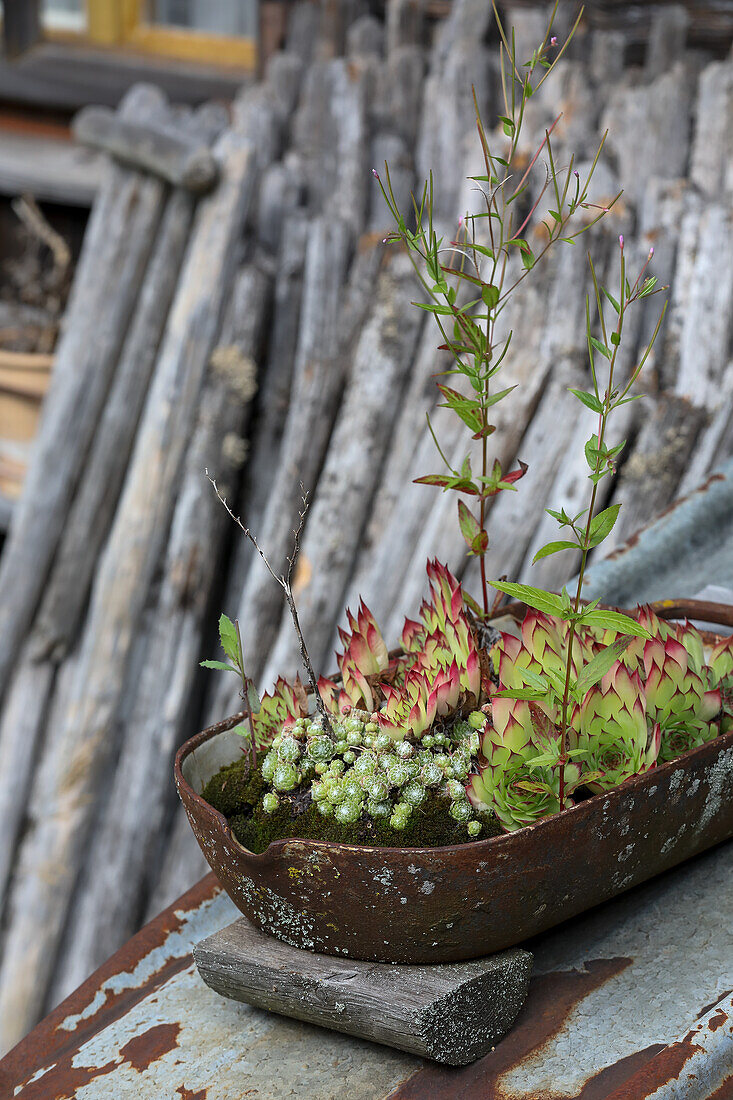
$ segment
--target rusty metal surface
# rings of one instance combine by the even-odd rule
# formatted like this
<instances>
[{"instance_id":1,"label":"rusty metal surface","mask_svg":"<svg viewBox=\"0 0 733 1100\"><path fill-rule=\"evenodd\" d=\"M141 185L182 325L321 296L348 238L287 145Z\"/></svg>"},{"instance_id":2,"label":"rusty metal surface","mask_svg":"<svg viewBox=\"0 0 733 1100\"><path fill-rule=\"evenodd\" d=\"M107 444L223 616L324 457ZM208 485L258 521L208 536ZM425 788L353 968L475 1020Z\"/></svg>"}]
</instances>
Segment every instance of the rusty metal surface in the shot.
<instances>
[{"instance_id":1,"label":"rusty metal surface","mask_svg":"<svg viewBox=\"0 0 733 1100\"><path fill-rule=\"evenodd\" d=\"M433 849L368 848L317 841L288 839L271 844L262 855L254 855L237 843L225 819L197 794L184 777L187 758L206 745L216 752L218 739L227 737L219 726L192 739L178 752L175 781L202 851L237 907L257 926L292 945L352 958L404 963L437 963L473 958L513 946L677 864L733 835L733 800L725 795L733 784L733 733L704 745L685 756L525 829L474 843Z\"/></svg>"},{"instance_id":2,"label":"rusty metal surface","mask_svg":"<svg viewBox=\"0 0 733 1100\"><path fill-rule=\"evenodd\" d=\"M196 976L189 946L232 920L236 910L211 875L139 934L0 1062L0 1096L32 1100L239 1100L248 1096L263 1100L342 1100L549 1100L731 1100L733 1045L731 1035L733 967L733 843L725 844L532 942L536 972L526 1004L514 1029L490 1055L463 1069L440 1068L369 1043L361 1042L219 998Z\"/></svg>"},{"instance_id":3,"label":"rusty metal surface","mask_svg":"<svg viewBox=\"0 0 733 1100\"><path fill-rule=\"evenodd\" d=\"M223 1000L202 983L191 955L192 945L232 921L237 913L212 874L139 933L0 1062L0 1097L24 1100L236 1100L246 1097L340 1097L335 1081L348 1079L350 1098L368 1100L387 1094L419 1064L414 1058Z\"/></svg>"}]
</instances>

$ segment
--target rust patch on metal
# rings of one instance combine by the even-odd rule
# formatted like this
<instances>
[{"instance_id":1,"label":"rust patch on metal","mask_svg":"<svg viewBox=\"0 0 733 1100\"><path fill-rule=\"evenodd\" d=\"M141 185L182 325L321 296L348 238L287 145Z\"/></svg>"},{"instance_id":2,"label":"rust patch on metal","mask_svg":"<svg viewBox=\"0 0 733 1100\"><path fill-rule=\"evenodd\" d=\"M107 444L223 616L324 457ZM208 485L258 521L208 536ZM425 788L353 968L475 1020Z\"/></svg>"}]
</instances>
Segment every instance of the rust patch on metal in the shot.
<instances>
[{"instance_id":1,"label":"rust patch on metal","mask_svg":"<svg viewBox=\"0 0 733 1100\"><path fill-rule=\"evenodd\" d=\"M707 1100L733 1100L733 1075L729 1075L714 1092L708 1095Z\"/></svg>"},{"instance_id":2,"label":"rust patch on metal","mask_svg":"<svg viewBox=\"0 0 733 1100\"><path fill-rule=\"evenodd\" d=\"M182 1100L207 1100L207 1090L206 1088L195 1091L189 1089L181 1084L176 1090Z\"/></svg>"},{"instance_id":3,"label":"rust patch on metal","mask_svg":"<svg viewBox=\"0 0 733 1100\"><path fill-rule=\"evenodd\" d=\"M664 1044L654 1044L630 1055L602 1069L587 1080L581 1091L573 1100L608 1100L611 1091L629 1079L637 1071L644 1066L664 1048ZM556 1100L568 1100L568 1098L558 1096Z\"/></svg>"},{"instance_id":4,"label":"rust patch on metal","mask_svg":"<svg viewBox=\"0 0 733 1100\"><path fill-rule=\"evenodd\" d=\"M665 1047L658 1053L642 1068L634 1074L619 1088L607 1096L607 1100L645 1100L659 1090L662 1085L676 1081L689 1060L697 1053L704 1049L698 1045L685 1039Z\"/></svg>"},{"instance_id":5,"label":"rust patch on metal","mask_svg":"<svg viewBox=\"0 0 733 1100\"><path fill-rule=\"evenodd\" d=\"M708 1004L701 1009L696 1018L699 1019L706 1015L711 1010L722 1000L728 997L733 993L733 989L726 989L714 1001Z\"/></svg>"},{"instance_id":6,"label":"rust patch on metal","mask_svg":"<svg viewBox=\"0 0 733 1100\"><path fill-rule=\"evenodd\" d=\"M137 1072L142 1072L176 1045L180 1024L161 1024L153 1027L142 1034L134 1037L120 1049L119 1056L99 1067L73 1065L78 1051L76 1047L69 1049L38 1076L32 1072L27 1080L3 1095L9 1096L17 1095L24 1100L72 1100L82 1088L97 1078L106 1076L119 1068L121 1062L127 1061ZM43 1060L42 1052L36 1050L36 1065Z\"/></svg>"},{"instance_id":7,"label":"rust patch on metal","mask_svg":"<svg viewBox=\"0 0 733 1100\"><path fill-rule=\"evenodd\" d=\"M13 1096L16 1091L25 1100L64 1100L94 1076L104 1075L115 1068L115 1063L95 1069L76 1070L71 1063L81 1046L96 1034L125 1015L137 1003L193 962L191 954L169 959L157 970L148 974L140 985L127 988L118 993L107 990L101 1004L77 1023L71 1032L61 1026L68 1017L83 1014L95 1000L95 996L103 985L118 974L132 972L138 963L157 948L164 946L169 936L181 927L187 914L215 896L220 888L213 874L209 874L177 901L141 930L30 1032L21 1042L0 1061L0 1096ZM29 1081L38 1069L47 1065L50 1069L36 1082ZM80 1072L83 1079L75 1079Z\"/></svg>"},{"instance_id":8,"label":"rust patch on metal","mask_svg":"<svg viewBox=\"0 0 733 1100\"><path fill-rule=\"evenodd\" d=\"M728 1020L728 1015L721 1007L713 1015L708 1022L708 1029L710 1032L714 1032L724 1025Z\"/></svg>"},{"instance_id":9,"label":"rust patch on metal","mask_svg":"<svg viewBox=\"0 0 733 1100\"><path fill-rule=\"evenodd\" d=\"M427 1066L419 1070L390 1094L386 1100L451 1100L455 1097L468 1100L512 1100L512 1095L501 1086L501 1078L520 1064L530 1055L542 1050L559 1032L574 1008L591 993L631 965L632 959L620 957L587 961L584 970L557 971L535 977L531 980L528 998L517 1019L513 1028L496 1049L471 1065L457 1069L441 1066ZM533 1096L531 1100L557 1100L549 1094ZM591 1095L583 1100L593 1100Z\"/></svg>"},{"instance_id":10,"label":"rust patch on metal","mask_svg":"<svg viewBox=\"0 0 733 1100\"><path fill-rule=\"evenodd\" d=\"M120 1050L120 1054L123 1060L128 1062L135 1070L142 1073L150 1065L178 1045L178 1037L181 1027L178 1023L156 1025L129 1040Z\"/></svg>"}]
</instances>

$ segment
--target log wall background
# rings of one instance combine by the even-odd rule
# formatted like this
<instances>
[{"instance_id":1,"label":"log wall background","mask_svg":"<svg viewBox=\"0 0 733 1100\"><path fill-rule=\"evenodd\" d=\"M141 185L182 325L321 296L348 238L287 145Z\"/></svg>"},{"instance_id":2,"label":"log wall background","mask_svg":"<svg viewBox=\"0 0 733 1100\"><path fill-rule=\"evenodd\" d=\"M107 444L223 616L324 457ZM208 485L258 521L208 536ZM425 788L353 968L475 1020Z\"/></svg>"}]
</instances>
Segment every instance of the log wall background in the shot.
<instances>
[{"instance_id":1,"label":"log wall background","mask_svg":"<svg viewBox=\"0 0 733 1100\"><path fill-rule=\"evenodd\" d=\"M209 141L220 166L220 184L200 200L136 169L110 161L87 228L33 460L0 564L0 1048L7 1048L152 915L194 881L205 867L174 798L171 757L180 741L238 707L233 683L197 668L200 658L215 655L218 610L239 618L252 672L264 684L297 668L297 649L277 590L216 502L202 471L208 466L279 566L288 552L302 481L313 497L298 568L299 607L315 665L331 669L336 627L362 592L393 644L403 616L417 611L427 555L438 555L476 588L455 520L455 500L411 480L438 467L424 416L435 405L436 332L410 304L418 292L406 258L380 243L389 224L370 170L388 160L403 198L433 167L438 219L449 236L471 197L464 179L477 164L471 84L490 120L499 112L495 34L487 0L456 0L437 24L418 0L388 0L384 21L369 14L367 0L343 0L339 5L303 2L292 9L287 44L227 113L217 104L183 112L150 87L133 88L119 110L124 117L157 120ZM625 195L612 214L575 248L560 248L517 294L507 321L516 334L504 377L522 384L501 407L493 444L505 463L522 456L532 463L519 491L499 497L492 511L489 571L555 586L572 576L576 562L558 555L529 570L534 550L553 530L542 509L584 501L583 442L592 429L566 388L587 382L584 325L588 240L603 279L613 280L621 231L632 270L655 245L654 272L671 287L668 315L646 377L647 399L633 404L617 431L631 440L610 496L625 503L613 538L617 543L732 454L731 298L733 291L733 72L729 33L681 6L594 4L566 60L530 104L526 143L535 145L560 108L557 161L589 159L605 126L611 131L596 179L595 196ZM545 7L503 4L524 51L544 33ZM434 419L447 448L462 453L466 436L438 409ZM637 315L625 360L651 329L658 298ZM561 21L569 25L571 5L561 4Z\"/></svg>"}]
</instances>

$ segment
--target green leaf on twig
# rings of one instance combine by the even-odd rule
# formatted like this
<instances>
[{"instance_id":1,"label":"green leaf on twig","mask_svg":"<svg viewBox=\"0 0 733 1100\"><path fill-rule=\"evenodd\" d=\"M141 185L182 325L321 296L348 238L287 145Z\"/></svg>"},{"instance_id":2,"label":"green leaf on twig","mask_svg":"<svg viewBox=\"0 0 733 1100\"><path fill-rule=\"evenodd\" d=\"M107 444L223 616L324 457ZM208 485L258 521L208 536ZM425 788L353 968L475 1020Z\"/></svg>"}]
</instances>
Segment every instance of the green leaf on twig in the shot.
<instances>
[{"instance_id":1,"label":"green leaf on twig","mask_svg":"<svg viewBox=\"0 0 733 1100\"><path fill-rule=\"evenodd\" d=\"M604 675L608 672L628 646L632 639L630 635L626 635L606 647L584 666L580 674L576 685L578 695L581 699L589 689L601 680Z\"/></svg>"},{"instance_id":2,"label":"green leaf on twig","mask_svg":"<svg viewBox=\"0 0 733 1100\"><path fill-rule=\"evenodd\" d=\"M541 559L567 549L577 550L578 547L576 543L569 541L555 541L547 544L540 549L534 556L532 564L534 564Z\"/></svg>"}]
</instances>

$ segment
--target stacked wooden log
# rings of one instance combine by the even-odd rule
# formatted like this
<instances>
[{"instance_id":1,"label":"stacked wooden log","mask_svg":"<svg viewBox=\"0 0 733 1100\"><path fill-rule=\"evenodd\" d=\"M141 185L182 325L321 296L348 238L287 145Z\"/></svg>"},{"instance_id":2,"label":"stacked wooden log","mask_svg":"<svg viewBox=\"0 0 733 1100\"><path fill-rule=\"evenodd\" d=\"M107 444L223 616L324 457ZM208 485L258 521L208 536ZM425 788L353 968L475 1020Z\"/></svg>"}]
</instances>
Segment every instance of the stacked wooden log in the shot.
<instances>
[{"instance_id":1,"label":"stacked wooden log","mask_svg":"<svg viewBox=\"0 0 733 1100\"><path fill-rule=\"evenodd\" d=\"M439 225L447 235L473 198L465 179L477 166L471 84L488 118L498 114L496 56L486 0L454 0L447 18L431 28L421 3L389 0L384 25L356 1L342 5L302 3L293 8L287 44L227 114L212 106L181 113L152 88L134 88L117 114L88 114L79 134L111 151L106 178L94 206L56 354L53 381L26 486L0 565L0 896L0 1046L6 1047L203 868L173 791L169 768L175 747L202 725L239 708L235 684L198 669L199 659L216 655L215 623L219 609L240 620L250 674L263 682L298 670L298 652L278 589L229 522L203 475L207 468L259 537L276 569L287 561L303 485L312 498L297 571L297 597L313 660L327 673L343 609L362 593L393 644L403 614L414 614L422 592L425 558L438 554L475 589L475 566L467 563L451 497L412 483L438 461L424 417L428 410L451 457L465 453L465 433L437 403L433 375L445 366L437 335L411 303L419 292L404 256L381 243L389 222L369 169L387 159L402 198L433 167ZM608 498L623 501L620 539L733 452L730 295L733 288L730 202L733 63L686 47L691 25L681 8L664 4L654 16L646 59L630 67L623 22L607 30L584 23L578 44L529 106L527 144L537 143L561 107L557 157L592 158L600 129L613 128L596 176L599 198L626 189L621 202L588 240L603 279L615 277L620 231L632 264L655 246L655 270L670 287L671 306L648 375L648 394L614 430L630 443ZM592 430L566 389L587 382L584 323L587 265L582 246L558 251L523 287L503 321L516 334L504 384L519 387L501 407L493 444L502 462L531 461L519 493L499 496L492 510L490 572L559 586L575 571L571 554L530 567L533 553L552 530L543 508L584 506L583 443ZM531 47L547 8L505 4L521 46ZM625 370L652 326L655 301L636 320Z\"/></svg>"}]
</instances>

